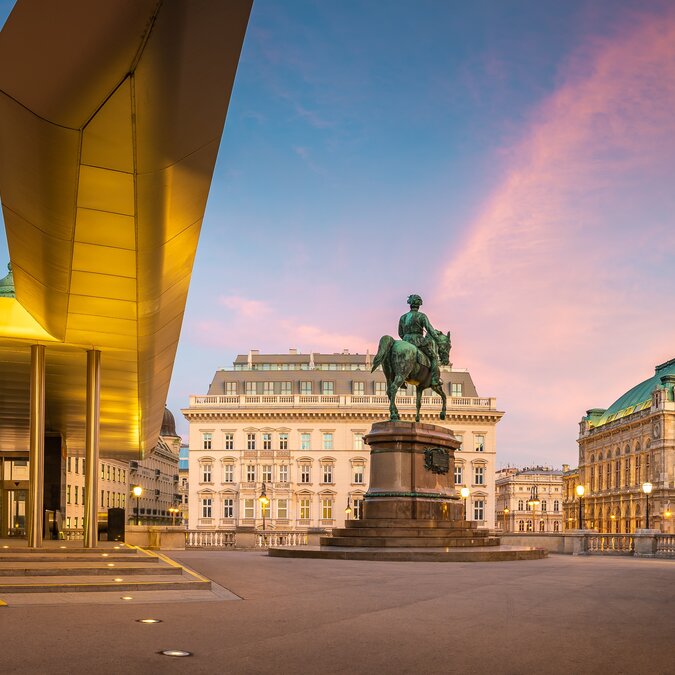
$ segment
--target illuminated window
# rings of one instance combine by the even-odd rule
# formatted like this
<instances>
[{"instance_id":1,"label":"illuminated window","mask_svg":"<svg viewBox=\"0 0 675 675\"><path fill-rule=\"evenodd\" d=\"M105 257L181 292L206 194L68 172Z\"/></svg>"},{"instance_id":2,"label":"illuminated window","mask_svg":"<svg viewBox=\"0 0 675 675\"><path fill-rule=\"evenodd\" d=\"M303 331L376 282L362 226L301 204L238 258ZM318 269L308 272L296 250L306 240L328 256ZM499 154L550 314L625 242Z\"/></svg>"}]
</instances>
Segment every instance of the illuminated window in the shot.
<instances>
[{"instance_id":1,"label":"illuminated window","mask_svg":"<svg viewBox=\"0 0 675 675\"><path fill-rule=\"evenodd\" d=\"M332 514L333 504L333 498L322 498L321 502L322 506L322 519L327 520L331 520L333 516Z\"/></svg>"},{"instance_id":2,"label":"illuminated window","mask_svg":"<svg viewBox=\"0 0 675 675\"><path fill-rule=\"evenodd\" d=\"M300 501L300 519L305 520L309 520L311 512L311 502L309 498L301 498Z\"/></svg>"}]
</instances>

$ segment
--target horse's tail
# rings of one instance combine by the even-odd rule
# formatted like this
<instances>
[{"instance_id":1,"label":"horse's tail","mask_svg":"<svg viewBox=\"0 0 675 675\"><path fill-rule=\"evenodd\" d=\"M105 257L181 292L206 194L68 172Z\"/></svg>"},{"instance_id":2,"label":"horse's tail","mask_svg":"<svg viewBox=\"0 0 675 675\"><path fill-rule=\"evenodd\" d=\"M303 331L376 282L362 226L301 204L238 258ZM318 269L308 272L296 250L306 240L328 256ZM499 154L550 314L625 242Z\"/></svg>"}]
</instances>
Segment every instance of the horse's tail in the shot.
<instances>
[{"instance_id":1,"label":"horse's tail","mask_svg":"<svg viewBox=\"0 0 675 675\"><path fill-rule=\"evenodd\" d=\"M382 336L379 342L378 351L376 355L372 365L371 372L373 372L380 366L387 356L395 340L390 335Z\"/></svg>"}]
</instances>

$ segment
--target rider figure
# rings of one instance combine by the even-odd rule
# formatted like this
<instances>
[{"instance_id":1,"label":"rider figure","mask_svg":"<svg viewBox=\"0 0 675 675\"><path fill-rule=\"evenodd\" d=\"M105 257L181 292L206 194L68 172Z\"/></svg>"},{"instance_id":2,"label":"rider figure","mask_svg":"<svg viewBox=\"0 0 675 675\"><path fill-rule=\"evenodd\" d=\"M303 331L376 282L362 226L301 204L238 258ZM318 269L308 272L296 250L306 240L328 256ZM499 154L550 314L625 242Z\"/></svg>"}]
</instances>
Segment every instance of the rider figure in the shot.
<instances>
[{"instance_id":1,"label":"rider figure","mask_svg":"<svg viewBox=\"0 0 675 675\"><path fill-rule=\"evenodd\" d=\"M400 338L418 347L430 360L430 365L432 376L431 386L439 386L443 384L440 378L439 360L436 339L437 332L431 325L426 315L418 310L423 303L419 295L413 294L408 297L407 302L410 306L410 311L403 315L399 321L398 333Z\"/></svg>"}]
</instances>

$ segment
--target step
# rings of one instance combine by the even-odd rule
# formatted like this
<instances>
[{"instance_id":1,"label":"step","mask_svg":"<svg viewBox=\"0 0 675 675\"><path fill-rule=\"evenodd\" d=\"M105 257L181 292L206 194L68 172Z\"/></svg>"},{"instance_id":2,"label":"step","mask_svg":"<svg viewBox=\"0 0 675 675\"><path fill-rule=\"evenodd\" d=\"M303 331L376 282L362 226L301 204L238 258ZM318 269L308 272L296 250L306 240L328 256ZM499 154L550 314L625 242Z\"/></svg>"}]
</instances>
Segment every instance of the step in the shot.
<instances>
[{"instance_id":1,"label":"step","mask_svg":"<svg viewBox=\"0 0 675 675\"><path fill-rule=\"evenodd\" d=\"M335 528L332 532L333 536L343 536L347 537L356 536L392 536L415 537L437 537L441 536L472 537L485 537L489 536L489 532L485 530L478 531L474 529L464 528L428 528L406 527L363 527L353 528Z\"/></svg>"},{"instance_id":2,"label":"step","mask_svg":"<svg viewBox=\"0 0 675 675\"><path fill-rule=\"evenodd\" d=\"M499 538L437 537L427 537L423 538L413 537L320 537L320 546L352 547L376 547L387 548L391 547L444 548L496 546L500 544Z\"/></svg>"},{"instance_id":3,"label":"step","mask_svg":"<svg viewBox=\"0 0 675 675\"><path fill-rule=\"evenodd\" d=\"M148 565L144 563L125 563L111 567L106 564L97 563L68 563L66 567L63 563L56 565L52 562L21 564L0 562L0 578L23 576L91 576L95 575L120 577L132 575L181 575L181 568L167 565Z\"/></svg>"},{"instance_id":4,"label":"step","mask_svg":"<svg viewBox=\"0 0 675 675\"><path fill-rule=\"evenodd\" d=\"M211 581L192 576L168 577L161 575L149 575L140 579L131 577L118 582L93 578L85 576L46 576L24 577L6 577L0 580L0 597L4 594L18 593L81 592L117 591L115 592L134 591L180 590L211 590Z\"/></svg>"},{"instance_id":5,"label":"step","mask_svg":"<svg viewBox=\"0 0 675 675\"><path fill-rule=\"evenodd\" d=\"M153 564L158 562L158 558L145 554L137 554L132 556L126 555L121 556L111 554L104 557L100 554L88 555L64 553L60 554L30 555L26 555L21 553L11 554L0 552L0 562L4 561L14 563L21 563L26 562L35 563L39 562L56 563L62 563L66 562L70 563L99 561L105 563L129 563L137 560Z\"/></svg>"},{"instance_id":6,"label":"step","mask_svg":"<svg viewBox=\"0 0 675 675\"><path fill-rule=\"evenodd\" d=\"M478 529L475 521L456 520L418 519L398 519L384 518L380 519L370 518L356 520L349 520L345 521L345 528L376 527L405 527L441 529Z\"/></svg>"}]
</instances>

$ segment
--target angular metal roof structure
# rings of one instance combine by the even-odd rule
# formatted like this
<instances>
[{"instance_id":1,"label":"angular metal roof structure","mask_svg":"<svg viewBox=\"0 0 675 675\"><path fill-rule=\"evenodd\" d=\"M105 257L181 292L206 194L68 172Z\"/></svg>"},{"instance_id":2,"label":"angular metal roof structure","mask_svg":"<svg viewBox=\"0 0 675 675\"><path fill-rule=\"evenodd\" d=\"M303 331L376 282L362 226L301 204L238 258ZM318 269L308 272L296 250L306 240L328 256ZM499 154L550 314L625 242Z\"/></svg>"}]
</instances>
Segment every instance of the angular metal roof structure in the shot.
<instances>
[{"instance_id":1,"label":"angular metal roof structure","mask_svg":"<svg viewBox=\"0 0 675 675\"><path fill-rule=\"evenodd\" d=\"M101 349L101 453L136 457L155 445L162 420L202 220L252 0L70 0L66 3L19 0L0 34L0 192L17 298L0 298L0 451L28 447L30 344L46 344L46 429L62 433L70 452L82 452L84 435L86 350Z\"/></svg>"}]
</instances>

